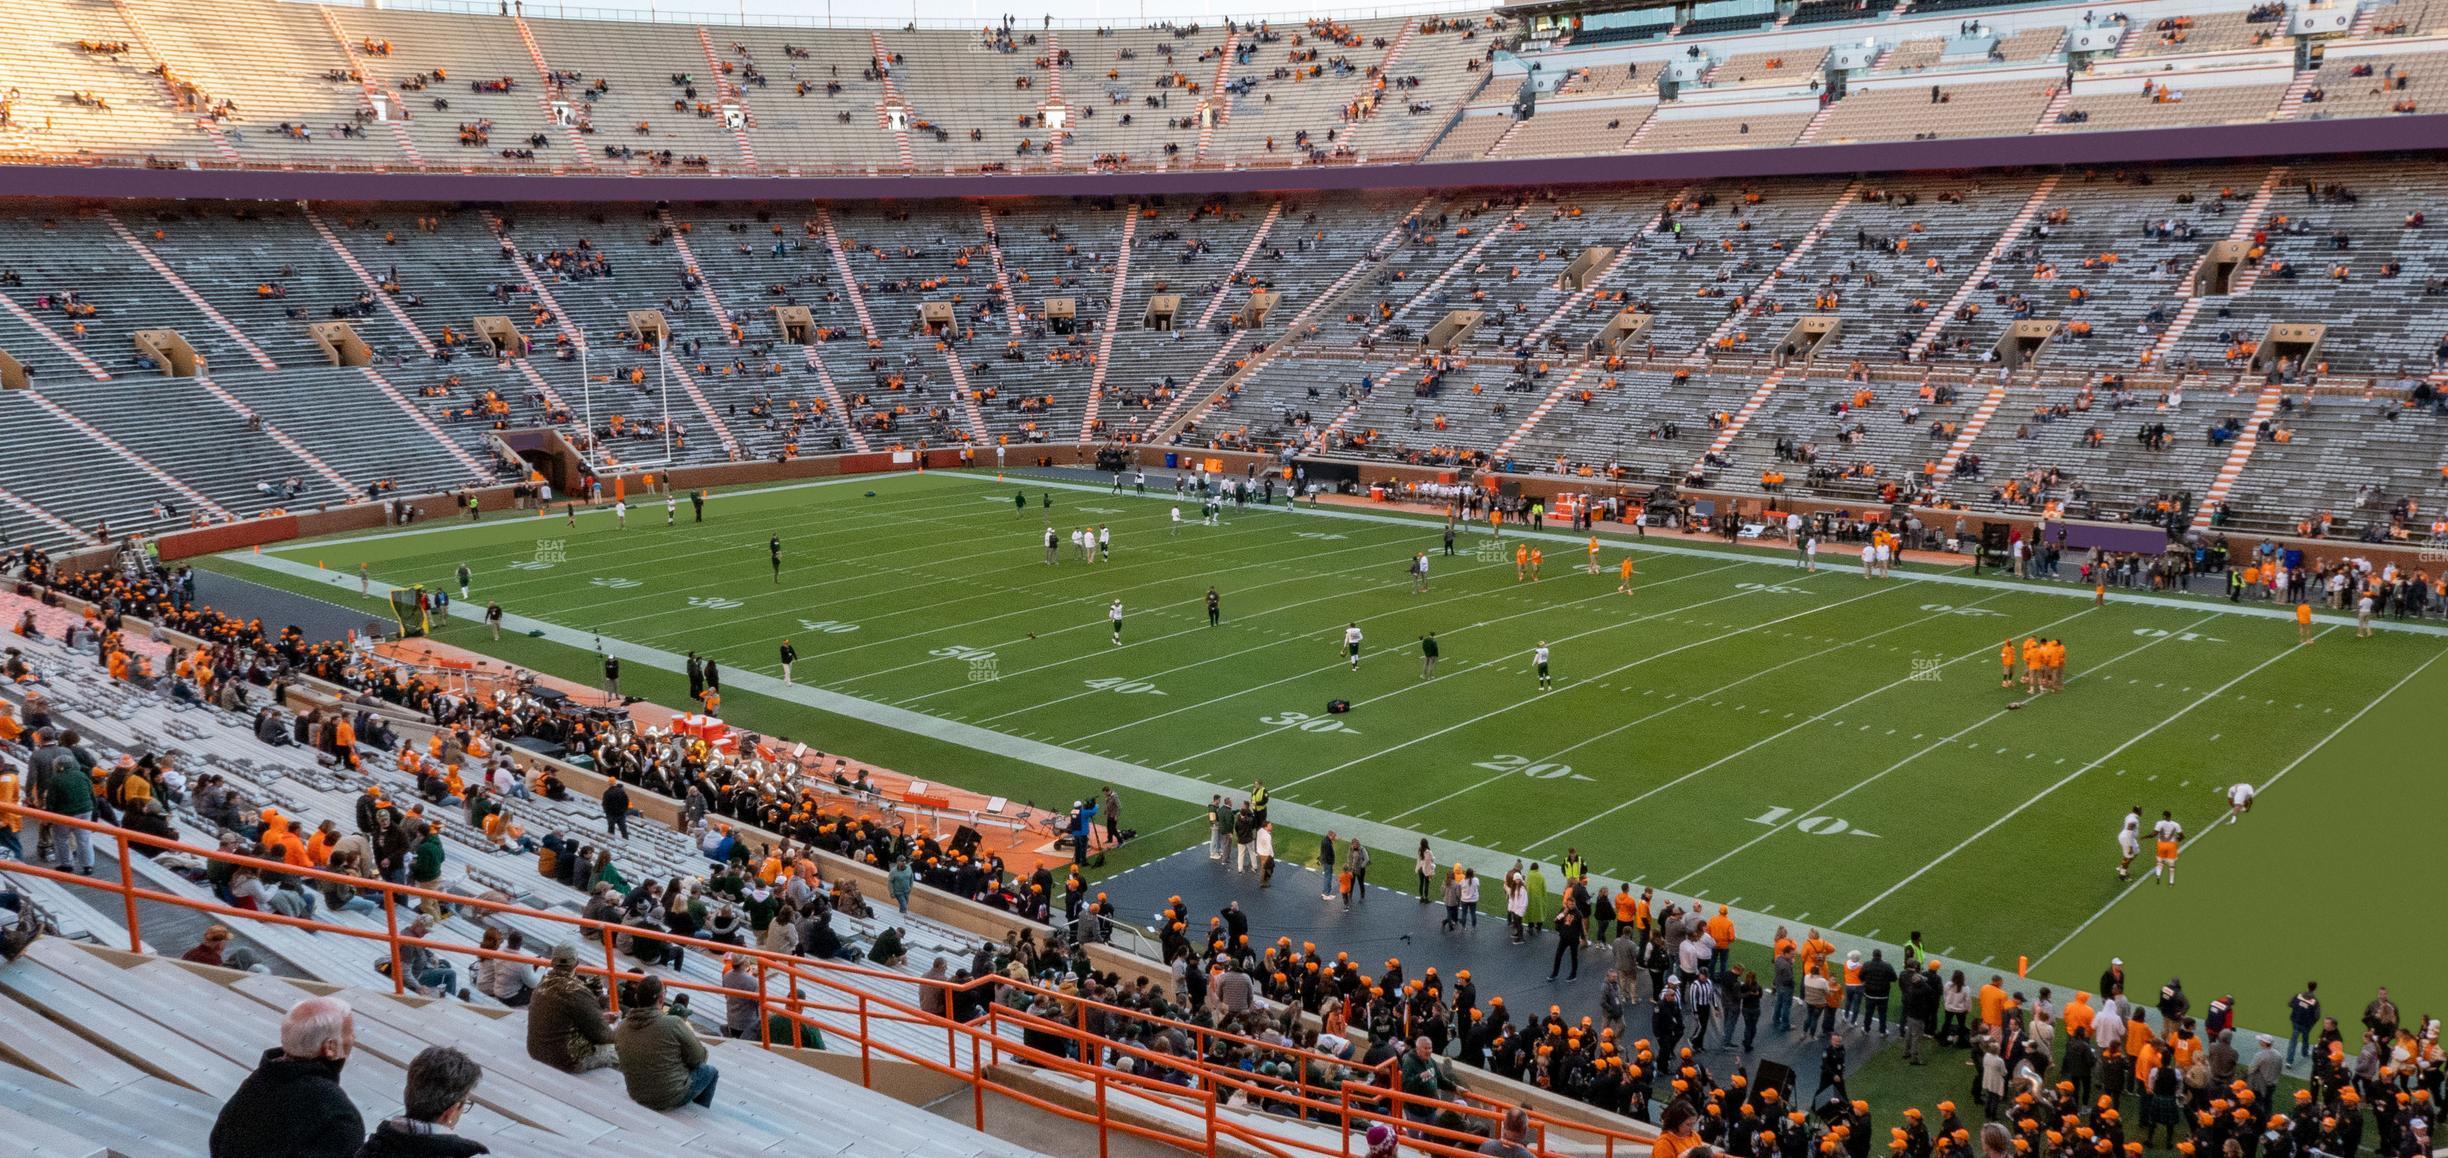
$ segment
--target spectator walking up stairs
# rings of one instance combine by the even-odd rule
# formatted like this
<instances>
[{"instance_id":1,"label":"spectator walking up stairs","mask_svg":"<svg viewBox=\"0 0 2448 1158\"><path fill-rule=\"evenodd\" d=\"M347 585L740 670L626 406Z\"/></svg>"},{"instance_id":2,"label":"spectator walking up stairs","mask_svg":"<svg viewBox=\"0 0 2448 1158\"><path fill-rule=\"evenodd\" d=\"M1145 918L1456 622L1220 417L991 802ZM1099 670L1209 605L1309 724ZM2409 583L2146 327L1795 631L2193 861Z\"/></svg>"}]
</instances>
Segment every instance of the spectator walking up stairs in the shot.
<instances>
[{"instance_id":1,"label":"spectator walking up stairs","mask_svg":"<svg viewBox=\"0 0 2448 1158\"><path fill-rule=\"evenodd\" d=\"M2010 220L1982 259L1976 264L1914 340L1907 355L1911 360L1920 361L1956 315L1981 289L2005 253L2019 244L2034 220L2041 214L2062 179L2062 174L2053 173L2043 178L2014 218Z\"/></svg>"},{"instance_id":2,"label":"spectator walking up stairs","mask_svg":"<svg viewBox=\"0 0 2448 1158\"><path fill-rule=\"evenodd\" d=\"M2060 119L2061 115L2070 109L2075 95L2071 84L2061 81L2044 107L2031 131L2035 134L2052 134L2065 131L2066 127Z\"/></svg>"},{"instance_id":3,"label":"spectator walking up stairs","mask_svg":"<svg viewBox=\"0 0 2448 1158\"><path fill-rule=\"evenodd\" d=\"M907 125L908 106L901 101L893 75L890 52L879 32L870 31L871 55L880 74L883 101L877 109L877 126L892 133L901 168L907 172L916 168ZM898 127L893 124L887 109L897 104L904 109L904 123Z\"/></svg>"},{"instance_id":4,"label":"spectator walking up stairs","mask_svg":"<svg viewBox=\"0 0 2448 1158\"><path fill-rule=\"evenodd\" d=\"M2282 96L2275 119L2283 121L2297 119L2303 106L2305 97L2318 81L2319 73L2317 68L2299 70ZM2359 13L2358 20L2363 19Z\"/></svg>"},{"instance_id":5,"label":"spectator walking up stairs","mask_svg":"<svg viewBox=\"0 0 2448 1158\"><path fill-rule=\"evenodd\" d=\"M1200 126L1196 139L1194 159L1203 163L1207 158L1215 130L1226 121L1231 102L1223 96L1236 55L1240 33L1237 27L1228 32L1206 93L1211 113Z\"/></svg>"},{"instance_id":6,"label":"spectator walking up stairs","mask_svg":"<svg viewBox=\"0 0 2448 1158\"><path fill-rule=\"evenodd\" d=\"M733 80L715 50L712 39L706 27L701 24L694 28L719 100L727 100L738 107L741 118L739 124L727 126L743 163L752 172L760 167L748 129L755 126L756 119L747 100L745 87Z\"/></svg>"},{"instance_id":7,"label":"spectator walking up stairs","mask_svg":"<svg viewBox=\"0 0 2448 1158\"><path fill-rule=\"evenodd\" d=\"M1838 104L1838 99L1831 98L1824 101L1818 108L1797 136L1794 143L1798 145L1807 145L1815 142L1819 134L1830 119Z\"/></svg>"},{"instance_id":8,"label":"spectator walking up stairs","mask_svg":"<svg viewBox=\"0 0 2448 1158\"><path fill-rule=\"evenodd\" d=\"M1097 426L1097 420L1122 315L1133 251L1133 244L1141 215L1139 206L1136 202L1123 205L1125 216L1104 318L1079 438L1082 442L1092 439ZM1000 252L998 247L995 260L998 285L1002 280Z\"/></svg>"},{"instance_id":9,"label":"spectator walking up stairs","mask_svg":"<svg viewBox=\"0 0 2448 1158\"><path fill-rule=\"evenodd\" d=\"M2260 439L2262 426L2274 417L2281 405L2286 384L2273 380L2265 384L2213 481L2196 505L2191 528L2197 531L2209 529L2215 511L2224 501L2239 479Z\"/></svg>"},{"instance_id":10,"label":"spectator walking up stairs","mask_svg":"<svg viewBox=\"0 0 2448 1158\"><path fill-rule=\"evenodd\" d=\"M111 0L112 6L148 65L147 71L157 78L171 106L175 107L180 99L167 62L159 52L125 0ZM234 163L243 160L216 119L199 114L194 123L208 135L222 160Z\"/></svg>"},{"instance_id":11,"label":"spectator walking up stairs","mask_svg":"<svg viewBox=\"0 0 2448 1158\"><path fill-rule=\"evenodd\" d=\"M1066 70L1062 64L1059 33L1048 27L1044 33L1048 100L1039 110L1041 114L1048 108L1065 109L1063 74ZM1047 156L1056 169L1064 168L1066 142L1072 134L1068 127L1056 128L1048 125ZM1123 252L1128 255L1127 243Z\"/></svg>"},{"instance_id":12,"label":"spectator walking up stairs","mask_svg":"<svg viewBox=\"0 0 2448 1158\"><path fill-rule=\"evenodd\" d=\"M2202 262L2208 261L2210 250L2206 246L2201 261L2197 262L2193 273L2175 288L2175 293L2184 303L2146 355L2144 360L2147 365L2158 365L2176 345L2205 304L2205 296L2196 291ZM2248 243L2260 229L2270 204L2288 172L2285 166L2271 168L2237 219L2226 240ZM2258 260L2246 263L2231 274L2227 297L2240 296L2257 279L2261 264Z\"/></svg>"},{"instance_id":13,"label":"spectator walking up stairs","mask_svg":"<svg viewBox=\"0 0 2448 1158\"><path fill-rule=\"evenodd\" d=\"M564 92L553 69L544 56L532 30L525 20L522 11L514 11L511 15L518 37L536 71L539 84L536 97L539 108L548 123L556 123L553 96ZM559 126L566 137L576 164L582 168L592 168L594 164L582 137L575 125ZM573 116L583 118L585 114L583 101L568 101Z\"/></svg>"},{"instance_id":14,"label":"spectator walking up stairs","mask_svg":"<svg viewBox=\"0 0 2448 1158\"><path fill-rule=\"evenodd\" d=\"M423 168L425 161L405 125L408 114L404 99L398 91L379 82L360 55L357 43L351 40L328 5L317 5L316 10L324 26L331 33L356 74L369 112L379 110L386 101L389 112L377 117L389 130L396 144L412 166Z\"/></svg>"},{"instance_id":15,"label":"spectator walking up stairs","mask_svg":"<svg viewBox=\"0 0 2448 1158\"><path fill-rule=\"evenodd\" d=\"M1395 70L1405 51L1416 37L1419 21L1417 17L1407 18L1372 74L1363 72L1364 88L1373 86L1377 79L1382 79L1387 87L1378 94L1379 104L1369 116L1351 123L1345 134L1344 145L1362 162L1372 160L1364 146L1371 129L1380 119L1392 116L1405 104L1402 90L1396 86L1397 74Z\"/></svg>"},{"instance_id":16,"label":"spectator walking up stairs","mask_svg":"<svg viewBox=\"0 0 2448 1158\"><path fill-rule=\"evenodd\" d=\"M991 261L994 275L993 289L1011 339L1017 341L1024 337L1024 310L1012 292L1003 252L999 242L999 231L991 206L981 202L978 211L986 248Z\"/></svg>"},{"instance_id":17,"label":"spectator walking up stairs","mask_svg":"<svg viewBox=\"0 0 2448 1158\"><path fill-rule=\"evenodd\" d=\"M1834 201L1759 283L1746 292L1737 308L1729 310L1727 315L1696 350L1686 359L1687 365L1703 365L1719 345L1741 330L1762 295L1801 260L1828 231L1840 215L1860 198L1863 183L1856 179L1848 182Z\"/></svg>"},{"instance_id":18,"label":"spectator walking up stairs","mask_svg":"<svg viewBox=\"0 0 2448 1158\"><path fill-rule=\"evenodd\" d=\"M724 343L738 345L734 333L736 322L720 300L711 278L706 275L690 247L686 225L673 217L667 206L657 209L658 220L670 230L670 238L675 252L681 260L683 269L697 284L697 290L720 328Z\"/></svg>"}]
</instances>

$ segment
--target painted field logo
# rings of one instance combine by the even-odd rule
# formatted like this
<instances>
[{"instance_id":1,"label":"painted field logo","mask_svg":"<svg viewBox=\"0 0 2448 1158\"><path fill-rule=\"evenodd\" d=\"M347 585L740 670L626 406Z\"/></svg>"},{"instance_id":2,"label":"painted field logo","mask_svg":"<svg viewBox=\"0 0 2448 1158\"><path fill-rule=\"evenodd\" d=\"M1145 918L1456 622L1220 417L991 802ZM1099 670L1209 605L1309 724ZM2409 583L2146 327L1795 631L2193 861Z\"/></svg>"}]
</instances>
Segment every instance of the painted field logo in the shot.
<instances>
[{"instance_id":1,"label":"painted field logo","mask_svg":"<svg viewBox=\"0 0 2448 1158\"><path fill-rule=\"evenodd\" d=\"M1941 682L1944 658L1936 656L1915 656L1911 661L1911 673L1908 678L1910 682Z\"/></svg>"},{"instance_id":2,"label":"painted field logo","mask_svg":"<svg viewBox=\"0 0 2448 1158\"><path fill-rule=\"evenodd\" d=\"M968 660L967 681L973 683L993 682L998 679L996 655L990 652L972 657Z\"/></svg>"},{"instance_id":3,"label":"painted field logo","mask_svg":"<svg viewBox=\"0 0 2448 1158\"><path fill-rule=\"evenodd\" d=\"M686 604L693 608L712 610L726 610L735 609L743 605L742 601L728 598L711 596L691 596Z\"/></svg>"},{"instance_id":4,"label":"painted field logo","mask_svg":"<svg viewBox=\"0 0 2448 1158\"><path fill-rule=\"evenodd\" d=\"M1476 562L1489 565L1500 564L1508 558L1508 553L1500 541L1491 538L1482 541L1474 548L1473 555Z\"/></svg>"},{"instance_id":5,"label":"painted field logo","mask_svg":"<svg viewBox=\"0 0 2448 1158\"><path fill-rule=\"evenodd\" d=\"M590 585L600 588L613 589L628 589L642 586L642 581L623 577L599 577L590 580Z\"/></svg>"},{"instance_id":6,"label":"painted field logo","mask_svg":"<svg viewBox=\"0 0 2448 1158\"><path fill-rule=\"evenodd\" d=\"M542 566L550 566L566 562L566 539L538 539L536 543L532 562Z\"/></svg>"}]
</instances>

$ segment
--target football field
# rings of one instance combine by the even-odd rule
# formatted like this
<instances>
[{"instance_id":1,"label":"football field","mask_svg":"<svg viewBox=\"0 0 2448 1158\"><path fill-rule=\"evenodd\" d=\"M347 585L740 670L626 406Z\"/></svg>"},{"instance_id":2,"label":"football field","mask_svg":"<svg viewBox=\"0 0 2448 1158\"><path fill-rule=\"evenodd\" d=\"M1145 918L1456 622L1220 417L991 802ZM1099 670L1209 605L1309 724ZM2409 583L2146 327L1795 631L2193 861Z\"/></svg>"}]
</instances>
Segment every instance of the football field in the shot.
<instances>
[{"instance_id":1,"label":"football field","mask_svg":"<svg viewBox=\"0 0 2448 1158\"><path fill-rule=\"evenodd\" d=\"M2103 608L2075 588L1921 567L1871 581L1836 547L1813 574L1777 552L1604 536L1596 576L1578 536L1467 533L1448 557L1435 521L1346 508L1226 510L1221 526L1200 526L1196 502L1057 481L934 473L718 494L697 524L685 499L669 529L661 502L566 520L521 513L216 558L209 565L355 605L359 562L379 581L444 588L464 562L475 589L440 638L592 683L594 641L669 671L691 650L723 664L727 714L747 727L1057 806L1102 781L1148 803L1131 823L1163 853L1204 839L1204 797L1267 782L1286 822L1339 821L1381 849L1375 879L1405 889L1417 838L1481 867L1581 853L1600 880L1733 906L1759 940L1779 921L1894 943L1916 929L1942 959L2085 987L2113 953L2140 979L2236 993L2250 1027L2283 1027L2283 1000L2310 975L2345 1013L2386 983L2410 1011L2434 1007L2438 925L2388 903L2399 875L2421 879L2448 804L2420 716L2448 693L2447 639L2433 623L2357 639L2351 622L2324 618L2310 647L2278 608L2114 592ZM2189 835L2177 886L2118 883L2114 835L2133 806L2172 813ZM2021 709L1999 684L1998 646L2027 635L2065 641L2068 686ZM1043 560L1048 518L1058 532L1109 527L1110 561ZM2265 790L2242 825L2221 825L2227 787L2245 780ZM2328 914L2355 923L2364 951L2344 955L2312 926ZM491 645L472 617L500 601L521 637ZM1547 552L1538 581L1516 579L1515 542ZM779 684L776 648L787 637L799 652L795 688ZM1554 689L1538 688L1530 652L1550 646ZM1443 657L1423 679L1420 638L1433 631ZM1406 573L1413 551L1431 554L1426 592ZM1619 594L1615 567L1630 551L1636 595ZM1347 624L1364 635L1356 670L1342 652ZM1315 841L1285 834L1286 859L1306 859ZM952 768L903 764L958 749ZM768 537L783 540L779 575L769 567ZM1203 596L1213 585L1222 609L1211 627Z\"/></svg>"}]
</instances>

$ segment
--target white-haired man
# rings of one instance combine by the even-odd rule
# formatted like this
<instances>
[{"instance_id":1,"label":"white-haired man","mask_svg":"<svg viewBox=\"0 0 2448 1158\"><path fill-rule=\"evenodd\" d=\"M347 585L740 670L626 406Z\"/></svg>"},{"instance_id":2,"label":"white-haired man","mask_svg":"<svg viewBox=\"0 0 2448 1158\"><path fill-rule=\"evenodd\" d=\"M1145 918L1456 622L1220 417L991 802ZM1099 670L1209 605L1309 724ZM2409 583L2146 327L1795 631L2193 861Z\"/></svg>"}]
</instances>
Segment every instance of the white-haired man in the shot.
<instances>
[{"instance_id":1,"label":"white-haired man","mask_svg":"<svg viewBox=\"0 0 2448 1158\"><path fill-rule=\"evenodd\" d=\"M208 1141L212 1158L250 1158L267 1155L344 1157L355 1154L367 1137L363 1119L338 1079L354 1045L354 1021L350 1006L335 997L312 997L295 1004L282 1020L280 1046L267 1051L256 1070L245 1079L222 1108Z\"/></svg>"}]
</instances>

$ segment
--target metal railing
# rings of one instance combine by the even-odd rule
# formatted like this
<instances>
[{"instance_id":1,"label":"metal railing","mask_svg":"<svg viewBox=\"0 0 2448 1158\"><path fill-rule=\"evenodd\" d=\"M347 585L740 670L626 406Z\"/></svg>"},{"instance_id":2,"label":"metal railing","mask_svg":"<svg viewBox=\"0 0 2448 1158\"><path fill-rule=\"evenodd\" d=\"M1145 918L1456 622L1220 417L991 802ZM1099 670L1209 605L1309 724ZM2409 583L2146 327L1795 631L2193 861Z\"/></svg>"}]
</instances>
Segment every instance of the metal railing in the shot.
<instances>
[{"instance_id":1,"label":"metal railing","mask_svg":"<svg viewBox=\"0 0 2448 1158\"><path fill-rule=\"evenodd\" d=\"M1461 1091L1446 1099L1404 1092L1399 1061L1362 1066L1328 1055L1100 1002L1027 981L993 975L957 983L792 955L211 849L20 805L0 803L0 816L31 823L61 839L76 831L113 852L115 876L90 876L24 861L5 862L6 871L119 898L130 952L143 953L141 902L196 911L227 921L277 925L381 944L394 994L407 995L406 950L548 968L544 957L413 935L403 929L402 913L441 906L565 927L575 943L602 949L600 962L579 965L580 974L602 979L609 1010L618 1015L621 983L649 976L621 963L620 938L728 957L754 971L754 990L657 974L667 989L724 999L749 998L759 1005L758 1045L768 1049L830 1034L856 1046L861 1085L873 1088L876 1061L913 1065L970 1086L975 1125L985 1129L987 1093L1097 1129L1101 1155L1112 1135L1122 1134L1212 1156L1224 1144L1271 1155L1357 1155L1366 1129L1381 1121L1404 1131L1420 1154L1472 1155L1512 1105ZM339 924L178 895L138 883L130 860L142 850L175 853L287 878L344 886L380 898L380 929ZM1531 1111L1528 1144L1539 1155L1605 1156L1638 1153L1652 1144L1649 1137ZM1099 1016L1185 1036L1193 1049L1170 1055L1090 1031ZM1086 1110L1018 1089L1007 1064L1085 1088ZM1239 1049L1295 1064L1294 1080L1264 1079L1214 1058ZM886 1039L885 1029L943 1034L941 1057ZM907 984L919 989L918 1005L879 995L859 982ZM985 996L982 1012L966 1022L927 1009L953 1010L977 996ZM1064 1013L1060 1020L1005 1004L1017 994ZM1430 1119L1447 1110L1463 1119L1463 1128L1440 1127ZM819 1023L818 1014L853 1023L856 1029ZM1184 1132L1184 1115L1194 1115L1199 1129ZM1127 1058L1138 1073L1112 1068ZM1311 1081L1313 1065L1331 1080ZM1334 1145L1319 1141L1330 1127Z\"/></svg>"}]
</instances>

